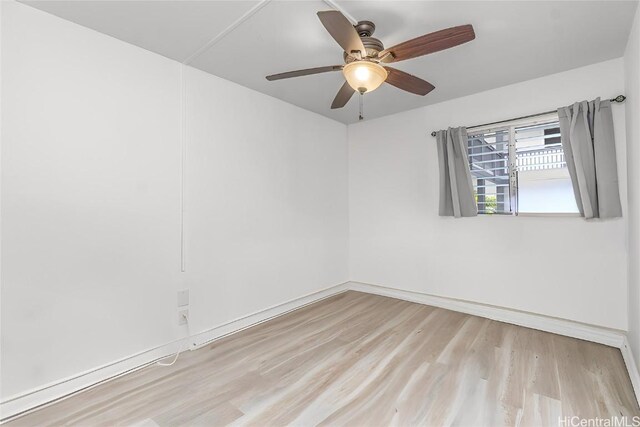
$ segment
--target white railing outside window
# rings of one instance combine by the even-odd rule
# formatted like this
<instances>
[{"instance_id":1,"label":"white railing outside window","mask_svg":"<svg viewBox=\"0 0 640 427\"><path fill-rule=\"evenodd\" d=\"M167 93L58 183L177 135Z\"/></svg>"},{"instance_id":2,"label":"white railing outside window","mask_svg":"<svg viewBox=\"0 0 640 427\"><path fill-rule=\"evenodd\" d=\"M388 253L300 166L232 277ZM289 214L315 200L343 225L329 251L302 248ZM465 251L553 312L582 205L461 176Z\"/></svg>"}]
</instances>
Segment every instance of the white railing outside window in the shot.
<instances>
[{"instance_id":1,"label":"white railing outside window","mask_svg":"<svg viewBox=\"0 0 640 427\"><path fill-rule=\"evenodd\" d=\"M519 172L527 171L564 168L567 166L564 157L564 153L561 145L559 146L547 146L518 152L516 156L516 164Z\"/></svg>"}]
</instances>

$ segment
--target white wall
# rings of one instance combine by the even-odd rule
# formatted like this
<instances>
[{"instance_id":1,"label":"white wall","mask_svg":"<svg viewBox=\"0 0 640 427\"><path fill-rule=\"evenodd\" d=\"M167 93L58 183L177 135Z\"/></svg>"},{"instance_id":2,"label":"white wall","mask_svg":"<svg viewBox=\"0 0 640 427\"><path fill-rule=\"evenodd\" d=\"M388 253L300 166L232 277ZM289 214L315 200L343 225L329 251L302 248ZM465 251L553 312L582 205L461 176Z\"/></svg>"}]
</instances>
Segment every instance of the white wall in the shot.
<instances>
[{"instance_id":1,"label":"white wall","mask_svg":"<svg viewBox=\"0 0 640 427\"><path fill-rule=\"evenodd\" d=\"M577 215L579 212L576 204L574 198L572 183L569 181L557 179L524 180L518 179L518 212L523 213L574 213Z\"/></svg>"},{"instance_id":2,"label":"white wall","mask_svg":"<svg viewBox=\"0 0 640 427\"><path fill-rule=\"evenodd\" d=\"M180 116L180 64L18 3L3 2L2 33L2 348L2 399L171 341L304 294L347 281L347 153L346 126L197 71L187 69L187 147L186 180L187 273L180 274ZM191 288L191 330L177 326L176 291L185 287Z\"/></svg>"},{"instance_id":3,"label":"white wall","mask_svg":"<svg viewBox=\"0 0 640 427\"><path fill-rule=\"evenodd\" d=\"M626 104L627 161L628 169L628 192L629 214L628 218L629 230L629 300L629 339L637 364L640 365L640 6L636 11L634 22L624 56L625 80L625 90L628 97Z\"/></svg>"},{"instance_id":4,"label":"white wall","mask_svg":"<svg viewBox=\"0 0 640 427\"><path fill-rule=\"evenodd\" d=\"M2 393L4 397L80 372L177 338L180 332L174 324L175 289L179 280L179 64L17 3L4 2L2 30Z\"/></svg>"},{"instance_id":5,"label":"white wall","mask_svg":"<svg viewBox=\"0 0 640 427\"><path fill-rule=\"evenodd\" d=\"M199 332L212 325L348 280L348 192L347 178L348 152L346 126L315 114L194 69L187 69L188 148L187 153L187 275L193 298L192 333Z\"/></svg>"},{"instance_id":6,"label":"white wall","mask_svg":"<svg viewBox=\"0 0 640 427\"><path fill-rule=\"evenodd\" d=\"M351 280L500 306L619 329L627 329L627 313L623 302L627 298L626 219L586 222L583 218L559 218L484 216L463 219L438 217L438 169L435 139L429 135L431 131L458 125L468 126L542 112L579 100L614 96L624 92L623 61L618 59L485 92L398 114L349 126L350 226L350 276ZM613 106L620 175L621 195L626 193L624 105Z\"/></svg>"},{"instance_id":7,"label":"white wall","mask_svg":"<svg viewBox=\"0 0 640 427\"><path fill-rule=\"evenodd\" d=\"M573 191L573 187L567 168L558 168L559 169L533 170L526 170L519 173L518 178L518 212L523 213L572 213L579 214Z\"/></svg>"}]
</instances>

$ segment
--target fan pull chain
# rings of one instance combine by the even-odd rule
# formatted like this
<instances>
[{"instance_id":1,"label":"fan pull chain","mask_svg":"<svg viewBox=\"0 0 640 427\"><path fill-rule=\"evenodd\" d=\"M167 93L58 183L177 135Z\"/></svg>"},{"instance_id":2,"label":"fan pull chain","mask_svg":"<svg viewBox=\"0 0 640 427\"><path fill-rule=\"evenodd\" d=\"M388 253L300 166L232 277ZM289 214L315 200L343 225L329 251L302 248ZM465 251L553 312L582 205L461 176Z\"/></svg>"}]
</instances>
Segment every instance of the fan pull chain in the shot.
<instances>
[{"instance_id":1,"label":"fan pull chain","mask_svg":"<svg viewBox=\"0 0 640 427\"><path fill-rule=\"evenodd\" d=\"M360 121L364 119L363 112L363 97L364 93L360 91L359 96L359 119Z\"/></svg>"}]
</instances>

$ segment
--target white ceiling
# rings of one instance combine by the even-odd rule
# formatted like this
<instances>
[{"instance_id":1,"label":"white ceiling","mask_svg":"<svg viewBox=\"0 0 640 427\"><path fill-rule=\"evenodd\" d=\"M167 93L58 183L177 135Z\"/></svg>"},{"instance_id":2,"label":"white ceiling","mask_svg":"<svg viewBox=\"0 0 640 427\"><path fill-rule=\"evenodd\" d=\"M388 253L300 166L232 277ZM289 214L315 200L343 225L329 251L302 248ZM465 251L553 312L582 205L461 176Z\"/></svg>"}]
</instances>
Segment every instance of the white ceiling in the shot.
<instances>
[{"instance_id":1,"label":"white ceiling","mask_svg":"<svg viewBox=\"0 0 640 427\"><path fill-rule=\"evenodd\" d=\"M448 50L395 64L397 68L423 78L435 85L436 89L425 97L410 94L387 85L365 96L365 117L374 118L622 56L637 3L633 1L338 1L137 1L25 1L24 3L179 61L253 89L345 123L357 122L357 99L356 95L342 110L330 110L329 105L343 81L342 73L336 72L271 82L264 80L266 75L290 70L342 63L342 51L320 24L315 12L330 9L332 3L358 20L371 20L378 26L375 34L387 47L423 34L452 26L470 23L475 27L476 40Z\"/></svg>"}]
</instances>

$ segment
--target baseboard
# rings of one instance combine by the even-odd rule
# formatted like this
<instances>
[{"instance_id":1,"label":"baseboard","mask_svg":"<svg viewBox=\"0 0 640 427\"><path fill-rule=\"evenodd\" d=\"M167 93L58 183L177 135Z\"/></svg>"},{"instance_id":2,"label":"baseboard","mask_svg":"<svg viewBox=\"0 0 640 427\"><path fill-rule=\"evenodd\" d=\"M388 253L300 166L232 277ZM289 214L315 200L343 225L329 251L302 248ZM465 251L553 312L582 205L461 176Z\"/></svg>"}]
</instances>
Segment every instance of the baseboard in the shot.
<instances>
[{"instance_id":1,"label":"baseboard","mask_svg":"<svg viewBox=\"0 0 640 427\"><path fill-rule=\"evenodd\" d=\"M0 402L0 424L25 413L30 412L79 392L83 391L123 375L145 367L174 353L183 346L187 339L182 339L135 354L72 376L42 386L10 397Z\"/></svg>"},{"instance_id":2,"label":"baseboard","mask_svg":"<svg viewBox=\"0 0 640 427\"><path fill-rule=\"evenodd\" d=\"M81 391L86 390L134 371L145 367L171 355L181 348L188 346L192 349L198 348L212 341L255 325L342 292L348 290L348 282L318 291L268 308L234 320L206 331L151 349L147 350L90 370L37 388L6 399L0 402L0 424L25 414L67 398Z\"/></svg>"},{"instance_id":3,"label":"baseboard","mask_svg":"<svg viewBox=\"0 0 640 427\"><path fill-rule=\"evenodd\" d=\"M616 330L553 317L495 306L462 300L443 297L412 291L403 290L359 282L349 282L349 289L384 296L390 297L465 313L507 323L594 342L618 348L622 348L625 337L624 331Z\"/></svg>"},{"instance_id":4,"label":"baseboard","mask_svg":"<svg viewBox=\"0 0 640 427\"><path fill-rule=\"evenodd\" d=\"M473 302L431 295L413 291L403 290L359 282L349 282L347 287L351 290L390 297L451 310L512 324L584 340L619 348L628 372L637 402L640 406L640 374L624 331L617 330L543 315Z\"/></svg>"},{"instance_id":5,"label":"baseboard","mask_svg":"<svg viewBox=\"0 0 640 427\"><path fill-rule=\"evenodd\" d=\"M636 398L640 406L640 374L638 370L637 364L626 336L620 348L622 355L624 361L632 384Z\"/></svg>"},{"instance_id":6,"label":"baseboard","mask_svg":"<svg viewBox=\"0 0 640 427\"><path fill-rule=\"evenodd\" d=\"M349 281L335 286L297 298L288 302L270 307L250 315L242 317L203 332L192 335L190 339L191 343L191 349L196 349L206 345L216 340L235 333L285 314L321 300L343 292L349 290L348 286Z\"/></svg>"}]
</instances>

